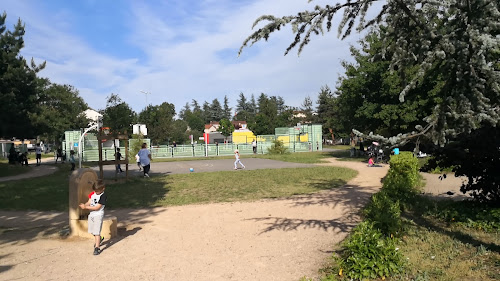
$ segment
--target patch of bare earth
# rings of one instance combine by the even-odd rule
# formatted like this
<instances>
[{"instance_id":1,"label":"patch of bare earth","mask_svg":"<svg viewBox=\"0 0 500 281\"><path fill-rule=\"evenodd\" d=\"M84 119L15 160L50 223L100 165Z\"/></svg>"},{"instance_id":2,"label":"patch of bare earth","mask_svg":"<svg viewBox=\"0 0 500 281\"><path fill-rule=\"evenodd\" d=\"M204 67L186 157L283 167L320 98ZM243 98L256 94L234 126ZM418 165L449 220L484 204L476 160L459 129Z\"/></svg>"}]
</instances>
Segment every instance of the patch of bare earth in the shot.
<instances>
[{"instance_id":1,"label":"patch of bare earth","mask_svg":"<svg viewBox=\"0 0 500 281\"><path fill-rule=\"evenodd\" d=\"M59 239L57 234L67 223L67 214L40 212L0 212L0 280L147 280L297 280L304 276L313 277L318 276L318 271L331 255L333 245L344 239L348 233L360 220L358 214L371 195L381 187L380 179L386 174L388 167L371 168L362 163L344 162L328 159L329 163L321 164L348 167L358 171L359 175L343 187L314 194L274 200L146 209L107 210L107 214L116 215L119 221L119 237L104 241L103 252L98 256L92 256L92 241L84 239Z\"/></svg>"}]
</instances>

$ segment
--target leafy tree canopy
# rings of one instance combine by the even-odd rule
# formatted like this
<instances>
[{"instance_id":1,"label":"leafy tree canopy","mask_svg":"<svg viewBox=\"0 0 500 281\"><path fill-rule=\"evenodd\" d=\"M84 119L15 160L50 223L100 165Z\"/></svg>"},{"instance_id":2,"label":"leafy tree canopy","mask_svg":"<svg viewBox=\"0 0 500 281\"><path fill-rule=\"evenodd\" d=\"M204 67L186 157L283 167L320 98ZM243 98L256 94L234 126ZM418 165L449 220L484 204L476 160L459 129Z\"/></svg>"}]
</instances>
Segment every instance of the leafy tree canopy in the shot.
<instances>
[{"instance_id":1,"label":"leafy tree canopy","mask_svg":"<svg viewBox=\"0 0 500 281\"><path fill-rule=\"evenodd\" d=\"M228 96L224 96L223 109L223 118L227 119L231 119L231 107L229 105L229 101L227 97Z\"/></svg>"},{"instance_id":2,"label":"leafy tree canopy","mask_svg":"<svg viewBox=\"0 0 500 281\"><path fill-rule=\"evenodd\" d=\"M225 118L220 120L219 125L218 131L227 138L228 136L232 134L234 130L234 126L230 120Z\"/></svg>"},{"instance_id":3,"label":"leafy tree canopy","mask_svg":"<svg viewBox=\"0 0 500 281\"><path fill-rule=\"evenodd\" d=\"M169 141L176 140L180 140L184 138L184 136L179 136L174 133L180 131L175 131L173 125L175 113L175 109L174 105L166 102L161 103L163 104L152 106L154 105L150 105L140 113L138 118L140 122L146 124L148 131L148 136L153 142L158 143L165 143ZM187 127L187 124L182 133L184 135ZM184 125L186 124L179 124L179 127Z\"/></svg>"},{"instance_id":4,"label":"leafy tree canopy","mask_svg":"<svg viewBox=\"0 0 500 281\"><path fill-rule=\"evenodd\" d=\"M323 134L328 134L332 140L336 140L335 139L334 133L336 133L338 129L336 125L336 121L338 120L338 116L335 109L335 98L330 88L326 85L321 87L320 92L318 96L316 112L317 112L317 121L323 125Z\"/></svg>"},{"instance_id":5,"label":"leafy tree canopy","mask_svg":"<svg viewBox=\"0 0 500 281\"><path fill-rule=\"evenodd\" d=\"M51 141L58 142L60 137L68 130L77 130L88 127L89 121L85 116L84 112L88 107L84 100L79 96L79 92L74 87L67 85L52 84L48 79L40 79L39 83L41 87L37 102L36 111L31 114L30 118L37 130L46 140Z\"/></svg>"},{"instance_id":6,"label":"leafy tree canopy","mask_svg":"<svg viewBox=\"0 0 500 281\"><path fill-rule=\"evenodd\" d=\"M214 99L211 104L209 109L210 111L209 115L210 117L210 121L214 121L222 119L224 116L224 111L218 99Z\"/></svg>"},{"instance_id":7,"label":"leafy tree canopy","mask_svg":"<svg viewBox=\"0 0 500 281\"><path fill-rule=\"evenodd\" d=\"M394 71L405 72L408 68L415 67L414 74L409 80L405 81L399 96L400 101L404 101L407 95L430 77L435 78L434 73L441 73L440 82L429 91L437 97L437 103L430 114L416 128L419 133L404 134L386 140L395 143L411 137L425 134L437 143L444 144L447 138L455 136L463 132L470 132L486 123L496 127L500 121L500 73L495 67L498 63L498 50L500 50L500 27L498 23L500 2L496 0L447 0L443 1L431 0L347 0L333 5L317 6L311 11L304 11L292 16L277 17L270 15L261 16L254 23L254 27L267 20L265 25L259 28L244 41L240 49L240 54L244 47L263 39L267 40L272 33L290 24L296 37L286 50L285 54L297 46L299 54L311 39L311 35L324 34L325 26L327 31L331 30L333 17L338 13L343 12L343 17L338 28L339 35L345 39L355 27L359 31L382 24L387 26L387 36L383 36L383 43L392 54L389 68ZM376 2L383 2L374 18L367 18L367 11Z\"/></svg>"},{"instance_id":8,"label":"leafy tree canopy","mask_svg":"<svg viewBox=\"0 0 500 281\"><path fill-rule=\"evenodd\" d=\"M30 138L36 136L37 132L30 119L30 115L36 111L36 106L38 90L37 79L37 73L45 67L45 62L37 66L32 59L29 66L25 59L19 54L24 45L25 26L19 19L12 31L7 29L5 25L7 14L4 12L0 17L0 97L1 101L0 106L0 137L11 138L11 137L26 138Z\"/></svg>"},{"instance_id":9,"label":"leafy tree canopy","mask_svg":"<svg viewBox=\"0 0 500 281\"><path fill-rule=\"evenodd\" d=\"M107 103L106 108L102 111L103 117L103 126L110 127L113 133L123 133L126 131L131 133L131 125L135 122L136 118L136 114L130 107L127 103L123 102L119 96L115 94L111 94L107 99Z\"/></svg>"},{"instance_id":10,"label":"leafy tree canopy","mask_svg":"<svg viewBox=\"0 0 500 281\"><path fill-rule=\"evenodd\" d=\"M303 121L308 123L313 122L313 113L314 111L313 106L313 102L310 96L306 96L301 106L301 110L303 111L306 116Z\"/></svg>"},{"instance_id":11,"label":"leafy tree canopy","mask_svg":"<svg viewBox=\"0 0 500 281\"><path fill-rule=\"evenodd\" d=\"M183 120L178 120L180 119L173 121L172 129L171 130L170 136L171 141L175 141L176 143L181 144L185 143L188 138L187 129L188 123Z\"/></svg>"},{"instance_id":12,"label":"leafy tree canopy","mask_svg":"<svg viewBox=\"0 0 500 281\"><path fill-rule=\"evenodd\" d=\"M338 97L335 102L336 115L340 117L333 120L334 125L338 130L348 133L354 128L360 131L373 132L387 137L396 135L403 131L410 131L422 122L425 117L431 114L438 101L434 94L433 89L439 89L441 74L429 72L434 77L423 82L415 89L408 92L405 103L399 102L399 94L403 89L405 79L410 79L415 76L415 67L407 66L406 71L397 73L389 70L393 53L386 51L387 47L383 42L382 38L385 34L385 30L382 26L378 32L373 31L361 42L361 49L351 48L351 52L356 62L352 63L344 62L345 74L340 80L337 90ZM381 56L381 52L385 52L385 56Z\"/></svg>"}]
</instances>

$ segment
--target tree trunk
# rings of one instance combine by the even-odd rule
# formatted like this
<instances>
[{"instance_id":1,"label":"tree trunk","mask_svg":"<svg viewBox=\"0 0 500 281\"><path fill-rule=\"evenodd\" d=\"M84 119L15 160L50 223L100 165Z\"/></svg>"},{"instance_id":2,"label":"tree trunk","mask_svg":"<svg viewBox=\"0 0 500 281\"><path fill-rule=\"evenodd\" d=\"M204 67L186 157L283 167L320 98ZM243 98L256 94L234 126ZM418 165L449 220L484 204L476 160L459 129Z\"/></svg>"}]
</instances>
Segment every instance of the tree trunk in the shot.
<instances>
[{"instance_id":1,"label":"tree trunk","mask_svg":"<svg viewBox=\"0 0 500 281\"><path fill-rule=\"evenodd\" d=\"M333 130L332 128L329 128L329 132L331 133L332 139L333 145L335 141Z\"/></svg>"}]
</instances>

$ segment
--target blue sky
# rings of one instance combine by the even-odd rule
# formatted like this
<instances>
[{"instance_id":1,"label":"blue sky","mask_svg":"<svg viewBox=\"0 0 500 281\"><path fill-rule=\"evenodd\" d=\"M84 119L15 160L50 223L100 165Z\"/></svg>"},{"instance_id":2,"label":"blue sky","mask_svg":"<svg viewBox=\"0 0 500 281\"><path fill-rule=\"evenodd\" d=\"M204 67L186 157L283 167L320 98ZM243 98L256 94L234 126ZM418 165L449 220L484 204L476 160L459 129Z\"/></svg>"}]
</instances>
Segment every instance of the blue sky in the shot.
<instances>
[{"instance_id":1,"label":"blue sky","mask_svg":"<svg viewBox=\"0 0 500 281\"><path fill-rule=\"evenodd\" d=\"M241 57L237 57L238 50L245 38L251 34L254 20L265 13L280 16L295 14L305 9L313 9L315 5L333 2L324 0L310 3L306 0L206 0L140 1L82 0L78 1L54 0L7 0L2 2L2 9L7 13L8 27L10 30L19 17L26 24L25 47L21 53L27 58L33 58L39 63L46 61L48 66L39 74L55 83L73 85L90 107L97 110L105 108L106 98L112 93L117 94L138 113L146 106L146 99L141 90L152 93L147 97L147 103L156 105L166 101L174 104L177 112L188 102L195 98L200 104L217 98L222 103L224 96L228 96L231 107L235 107L239 93L243 92L248 99L252 93L257 97L261 93L283 97L287 105L300 106L306 96L310 96L315 102L321 86L328 85L333 89L342 72L341 60L350 60L349 46L361 38L358 33L343 41L337 38L336 30L321 36L316 36L299 57L296 50L284 57L284 51L295 35L287 28L273 35L268 42L260 42L244 51Z\"/></svg>"}]
</instances>

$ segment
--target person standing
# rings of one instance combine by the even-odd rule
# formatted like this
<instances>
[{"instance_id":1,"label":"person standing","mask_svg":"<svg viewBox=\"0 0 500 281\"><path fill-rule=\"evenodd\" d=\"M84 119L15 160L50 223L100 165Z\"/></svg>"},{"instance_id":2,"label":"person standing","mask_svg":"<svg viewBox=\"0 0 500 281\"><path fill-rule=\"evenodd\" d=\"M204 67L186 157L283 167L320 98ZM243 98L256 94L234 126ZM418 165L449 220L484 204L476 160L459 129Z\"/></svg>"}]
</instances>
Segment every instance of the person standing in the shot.
<instances>
[{"instance_id":1,"label":"person standing","mask_svg":"<svg viewBox=\"0 0 500 281\"><path fill-rule=\"evenodd\" d=\"M15 149L14 143L12 143L11 148L10 146L8 158L9 160L9 164L16 164L17 160L17 156L18 154Z\"/></svg>"},{"instance_id":2,"label":"person standing","mask_svg":"<svg viewBox=\"0 0 500 281\"><path fill-rule=\"evenodd\" d=\"M253 153L256 154L257 152L257 143L255 139L253 139L252 143Z\"/></svg>"},{"instance_id":3,"label":"person standing","mask_svg":"<svg viewBox=\"0 0 500 281\"><path fill-rule=\"evenodd\" d=\"M56 159L55 163L57 164L58 159L60 158L62 163L63 163L62 152L62 151L61 147L58 147L56 151Z\"/></svg>"},{"instance_id":4,"label":"person standing","mask_svg":"<svg viewBox=\"0 0 500 281\"><path fill-rule=\"evenodd\" d=\"M104 192L105 186L102 180L99 180L96 184L94 182L92 187L93 191L88 195L89 199L85 204L83 203L79 204L80 209L86 209L90 210L90 214L88 216L88 232L94 236L94 250L93 254L98 255L101 253L100 244L104 238L101 235L102 226L104 214L104 210L106 203L107 196Z\"/></svg>"},{"instance_id":5,"label":"person standing","mask_svg":"<svg viewBox=\"0 0 500 281\"><path fill-rule=\"evenodd\" d=\"M74 154L75 154L74 150L72 150L71 149L70 154L69 163L70 161L72 168L71 166L71 171L74 171L75 169L75 161Z\"/></svg>"},{"instance_id":6,"label":"person standing","mask_svg":"<svg viewBox=\"0 0 500 281\"><path fill-rule=\"evenodd\" d=\"M151 158L151 154L149 150L147 148L147 144L143 142L141 150L138 153L141 166L143 167L144 177L149 177L150 165Z\"/></svg>"},{"instance_id":7,"label":"person standing","mask_svg":"<svg viewBox=\"0 0 500 281\"><path fill-rule=\"evenodd\" d=\"M118 161L120 161L122 157L121 153L120 152L120 148L116 148L115 159ZM121 166L119 162L117 165L116 163L116 170L118 173L122 173L124 171L121 168Z\"/></svg>"},{"instance_id":8,"label":"person standing","mask_svg":"<svg viewBox=\"0 0 500 281\"><path fill-rule=\"evenodd\" d=\"M243 164L240 159L240 155L238 150L237 149L233 152L235 152L235 156L234 169L236 170L238 169L237 167L238 162L242 167L244 169L246 168Z\"/></svg>"},{"instance_id":9,"label":"person standing","mask_svg":"<svg viewBox=\"0 0 500 281\"><path fill-rule=\"evenodd\" d=\"M36 166L39 166L41 163L41 156L42 152L39 142L36 146L35 150L36 154Z\"/></svg>"}]
</instances>

